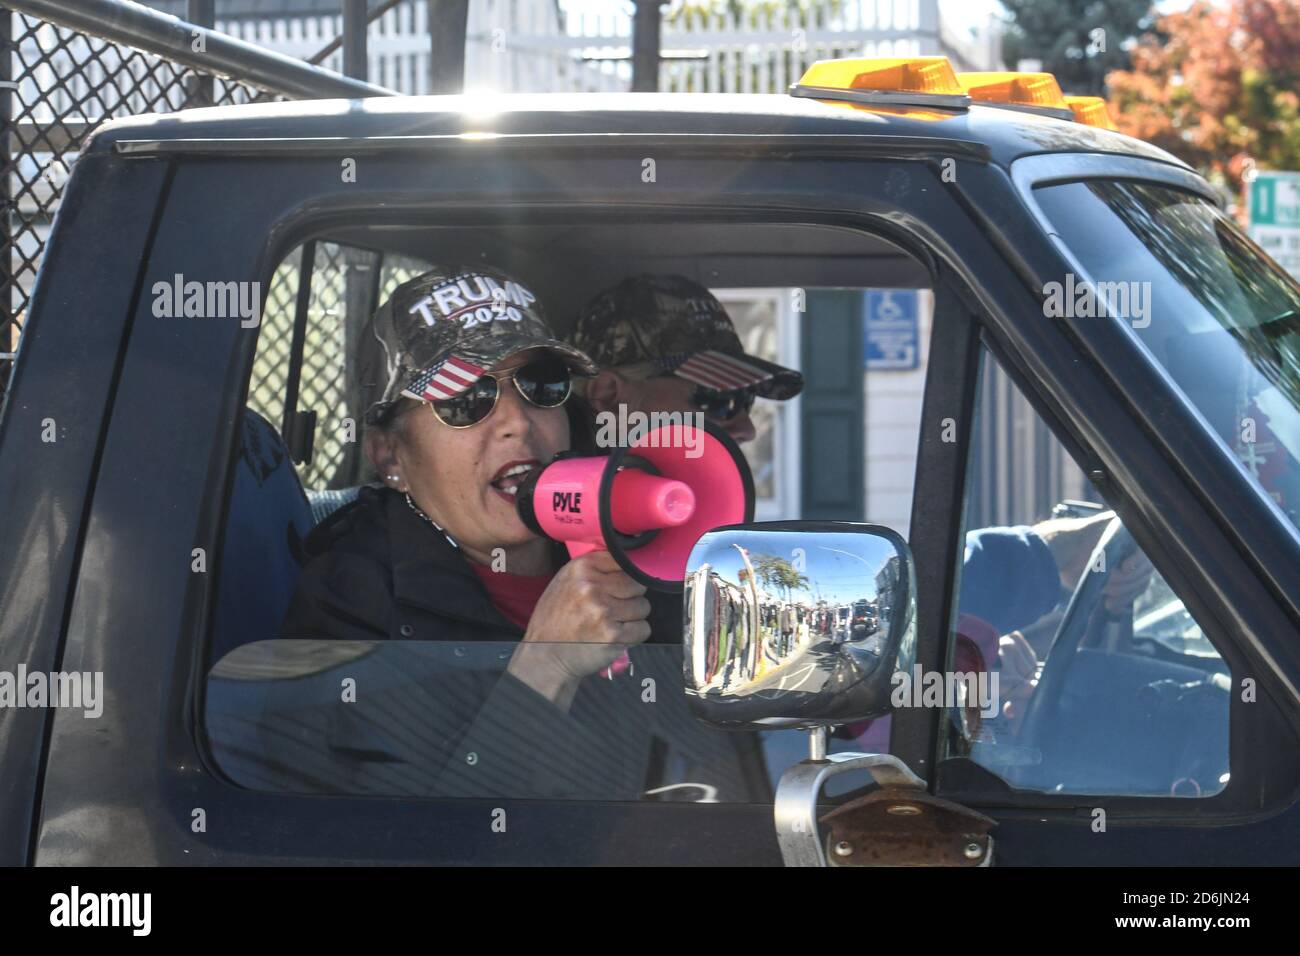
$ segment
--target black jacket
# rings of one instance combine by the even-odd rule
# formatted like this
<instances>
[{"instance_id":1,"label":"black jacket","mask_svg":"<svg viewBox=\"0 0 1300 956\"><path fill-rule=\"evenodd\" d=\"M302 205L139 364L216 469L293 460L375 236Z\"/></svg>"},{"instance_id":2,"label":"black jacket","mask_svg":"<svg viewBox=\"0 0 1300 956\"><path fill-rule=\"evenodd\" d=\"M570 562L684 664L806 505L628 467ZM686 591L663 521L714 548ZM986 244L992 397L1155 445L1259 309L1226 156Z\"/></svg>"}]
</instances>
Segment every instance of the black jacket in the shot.
<instances>
[{"instance_id":1,"label":"black jacket","mask_svg":"<svg viewBox=\"0 0 1300 956\"><path fill-rule=\"evenodd\" d=\"M360 640L399 639L426 641L517 641L524 633L496 609L482 584L459 549L409 507L403 495L386 487L363 487L354 502L334 513L311 532L304 544L306 562L280 634L286 638L330 638ZM681 596L650 592L652 643L682 643ZM557 545L562 561L565 549Z\"/></svg>"}]
</instances>

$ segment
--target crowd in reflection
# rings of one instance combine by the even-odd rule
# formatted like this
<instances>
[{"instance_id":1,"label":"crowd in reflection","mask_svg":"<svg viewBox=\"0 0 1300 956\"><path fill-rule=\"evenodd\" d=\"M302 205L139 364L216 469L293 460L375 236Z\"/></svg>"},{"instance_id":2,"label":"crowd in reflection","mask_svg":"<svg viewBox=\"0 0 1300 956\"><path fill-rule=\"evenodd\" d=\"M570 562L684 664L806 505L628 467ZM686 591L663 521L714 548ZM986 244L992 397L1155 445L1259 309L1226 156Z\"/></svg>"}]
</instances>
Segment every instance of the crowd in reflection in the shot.
<instances>
[{"instance_id":1,"label":"crowd in reflection","mask_svg":"<svg viewBox=\"0 0 1300 956\"><path fill-rule=\"evenodd\" d=\"M883 632L882 616L889 611L867 597L843 603L802 595L776 596L742 572L738 581L729 580L707 563L689 576L685 584L687 606L692 608L691 658L685 663L693 669L694 686L704 691L734 691L751 684L756 688L775 678L807 653L830 653L846 644L854 648Z\"/></svg>"}]
</instances>

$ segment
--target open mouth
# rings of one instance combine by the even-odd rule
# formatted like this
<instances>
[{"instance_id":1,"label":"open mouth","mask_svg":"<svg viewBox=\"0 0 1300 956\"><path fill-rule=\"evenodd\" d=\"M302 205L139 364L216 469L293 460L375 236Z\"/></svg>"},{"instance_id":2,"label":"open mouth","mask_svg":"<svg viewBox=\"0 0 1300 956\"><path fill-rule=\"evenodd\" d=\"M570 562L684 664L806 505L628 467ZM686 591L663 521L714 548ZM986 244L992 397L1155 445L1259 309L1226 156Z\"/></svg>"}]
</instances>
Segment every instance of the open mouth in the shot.
<instances>
[{"instance_id":1,"label":"open mouth","mask_svg":"<svg viewBox=\"0 0 1300 956\"><path fill-rule=\"evenodd\" d=\"M513 504L519 486L530 473L540 466L540 462L535 459L510 461L500 468L489 483L496 492Z\"/></svg>"}]
</instances>

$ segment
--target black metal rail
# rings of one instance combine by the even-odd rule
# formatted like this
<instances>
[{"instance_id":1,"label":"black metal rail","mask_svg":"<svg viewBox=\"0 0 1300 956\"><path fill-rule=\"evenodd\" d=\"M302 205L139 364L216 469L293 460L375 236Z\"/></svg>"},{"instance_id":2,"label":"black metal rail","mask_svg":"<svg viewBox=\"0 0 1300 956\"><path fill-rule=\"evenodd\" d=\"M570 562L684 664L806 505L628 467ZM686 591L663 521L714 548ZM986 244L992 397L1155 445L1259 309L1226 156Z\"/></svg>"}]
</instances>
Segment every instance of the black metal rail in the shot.
<instances>
[{"instance_id":1,"label":"black metal rail","mask_svg":"<svg viewBox=\"0 0 1300 956\"><path fill-rule=\"evenodd\" d=\"M53 24L142 50L197 70L224 75L295 98L360 97L400 95L396 91L345 76L204 27L120 0L6 0L5 6Z\"/></svg>"},{"instance_id":2,"label":"black metal rail","mask_svg":"<svg viewBox=\"0 0 1300 956\"><path fill-rule=\"evenodd\" d=\"M28 301L67 176L86 138L103 123L120 116L281 99L354 98L400 94L365 81L365 0L351 0L346 64L351 77L274 52L215 31L214 0L188 0L186 21L122 0L0 0L0 197L0 400L12 369Z\"/></svg>"}]
</instances>

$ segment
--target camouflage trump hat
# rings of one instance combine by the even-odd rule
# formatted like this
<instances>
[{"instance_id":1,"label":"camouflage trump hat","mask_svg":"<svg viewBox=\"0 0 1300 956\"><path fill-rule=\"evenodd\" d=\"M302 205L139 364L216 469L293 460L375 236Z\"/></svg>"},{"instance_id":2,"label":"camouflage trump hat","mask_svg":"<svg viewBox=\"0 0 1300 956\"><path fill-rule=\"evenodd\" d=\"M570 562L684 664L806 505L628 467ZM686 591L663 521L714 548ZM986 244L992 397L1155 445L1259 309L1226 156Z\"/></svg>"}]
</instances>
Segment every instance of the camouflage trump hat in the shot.
<instances>
[{"instance_id":1,"label":"camouflage trump hat","mask_svg":"<svg viewBox=\"0 0 1300 956\"><path fill-rule=\"evenodd\" d=\"M362 386L368 394L367 422L375 423L403 396L427 402L449 399L469 388L480 376L507 357L526 349L543 348L557 354L578 374L593 375L597 369L585 353L555 337L534 294L521 283L496 270L479 266L437 267L398 286L371 319L367 339L378 344L361 373Z\"/></svg>"},{"instance_id":2,"label":"camouflage trump hat","mask_svg":"<svg viewBox=\"0 0 1300 956\"><path fill-rule=\"evenodd\" d=\"M642 275L626 279L592 299L579 317L570 340L602 367L609 368L652 362L660 371L718 391L752 388L759 396L779 400L791 399L803 389L802 373L747 354L723 305L706 287L680 275Z\"/></svg>"}]
</instances>

